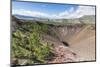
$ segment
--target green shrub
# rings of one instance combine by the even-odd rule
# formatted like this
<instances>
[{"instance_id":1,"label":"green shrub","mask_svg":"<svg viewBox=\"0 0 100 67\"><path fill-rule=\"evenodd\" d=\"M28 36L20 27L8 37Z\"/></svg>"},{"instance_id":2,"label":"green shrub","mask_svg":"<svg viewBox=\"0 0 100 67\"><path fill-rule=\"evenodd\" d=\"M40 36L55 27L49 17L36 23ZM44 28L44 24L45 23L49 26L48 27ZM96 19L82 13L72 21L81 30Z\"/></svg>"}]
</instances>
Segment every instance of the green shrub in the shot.
<instances>
[{"instance_id":1,"label":"green shrub","mask_svg":"<svg viewBox=\"0 0 100 67\"><path fill-rule=\"evenodd\" d=\"M14 58L26 58L30 59L27 63L27 64L40 63L46 63L47 59L52 52L51 49L52 47L47 43L41 43L40 40L41 37L40 36L41 32L47 31L47 27L48 26L44 25L41 26L37 24L33 24L29 23L30 24L26 23L28 24L22 24L24 25L20 27L24 29L22 30L21 31L19 27L16 31L12 33L12 47L11 56ZM23 30L26 29L28 30Z\"/></svg>"}]
</instances>

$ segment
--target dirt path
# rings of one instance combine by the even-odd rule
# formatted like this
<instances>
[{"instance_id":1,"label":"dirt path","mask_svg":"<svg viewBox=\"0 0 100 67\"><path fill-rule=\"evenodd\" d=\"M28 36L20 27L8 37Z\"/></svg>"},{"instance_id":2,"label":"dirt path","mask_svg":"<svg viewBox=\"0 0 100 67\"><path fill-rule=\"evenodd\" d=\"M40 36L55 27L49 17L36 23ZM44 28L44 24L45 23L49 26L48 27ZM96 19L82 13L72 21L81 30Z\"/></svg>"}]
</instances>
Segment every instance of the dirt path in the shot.
<instances>
[{"instance_id":1,"label":"dirt path","mask_svg":"<svg viewBox=\"0 0 100 67\"><path fill-rule=\"evenodd\" d=\"M91 37L81 41L80 42L70 46L70 48L74 50L75 52L76 54L77 52L78 58L80 61L88 61L95 60L95 36L93 36Z\"/></svg>"}]
</instances>

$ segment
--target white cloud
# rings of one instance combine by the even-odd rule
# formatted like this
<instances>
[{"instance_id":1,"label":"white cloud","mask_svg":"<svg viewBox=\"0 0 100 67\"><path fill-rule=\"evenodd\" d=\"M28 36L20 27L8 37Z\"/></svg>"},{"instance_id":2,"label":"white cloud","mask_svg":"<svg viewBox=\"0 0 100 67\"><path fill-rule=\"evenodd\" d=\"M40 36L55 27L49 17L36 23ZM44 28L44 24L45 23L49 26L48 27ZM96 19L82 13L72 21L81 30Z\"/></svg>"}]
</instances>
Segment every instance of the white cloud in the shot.
<instances>
[{"instance_id":1,"label":"white cloud","mask_svg":"<svg viewBox=\"0 0 100 67\"><path fill-rule=\"evenodd\" d=\"M42 12L33 11L21 9L15 10L12 11L13 14L23 15L26 16L39 17L53 18L67 18L65 19L72 18L77 18L81 17L85 15L95 15L95 7L87 6L80 6L75 10L74 11L74 7L73 7L68 10L66 10L60 13L56 14L50 14Z\"/></svg>"},{"instance_id":2,"label":"white cloud","mask_svg":"<svg viewBox=\"0 0 100 67\"><path fill-rule=\"evenodd\" d=\"M73 7L68 10L64 10L66 11L59 13L59 16L65 16L74 11L74 8Z\"/></svg>"},{"instance_id":3,"label":"white cloud","mask_svg":"<svg viewBox=\"0 0 100 67\"><path fill-rule=\"evenodd\" d=\"M87 6L80 6L75 10L71 8L68 12L67 10L63 12L62 12L58 15L63 18L77 18L81 17L85 15L95 15L95 7Z\"/></svg>"},{"instance_id":4,"label":"white cloud","mask_svg":"<svg viewBox=\"0 0 100 67\"><path fill-rule=\"evenodd\" d=\"M23 15L26 16L39 17L48 17L49 15L45 13L41 12L33 11L21 9L17 9L19 10L13 10L12 13L13 14Z\"/></svg>"}]
</instances>

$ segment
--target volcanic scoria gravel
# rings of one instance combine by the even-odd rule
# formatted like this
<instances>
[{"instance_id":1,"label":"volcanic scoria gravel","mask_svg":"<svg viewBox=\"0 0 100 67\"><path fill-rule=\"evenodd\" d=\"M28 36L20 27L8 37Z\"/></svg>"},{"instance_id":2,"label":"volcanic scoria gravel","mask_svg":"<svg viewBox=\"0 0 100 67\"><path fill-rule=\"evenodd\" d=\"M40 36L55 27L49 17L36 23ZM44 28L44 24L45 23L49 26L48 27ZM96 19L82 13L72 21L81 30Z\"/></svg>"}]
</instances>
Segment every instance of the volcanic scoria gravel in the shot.
<instances>
[{"instance_id":1,"label":"volcanic scoria gravel","mask_svg":"<svg viewBox=\"0 0 100 67\"><path fill-rule=\"evenodd\" d=\"M63 46L59 46L54 48L55 58L54 56L53 60L52 60L47 63L58 63L71 62L75 62L77 59L77 55L71 50L67 47Z\"/></svg>"}]
</instances>

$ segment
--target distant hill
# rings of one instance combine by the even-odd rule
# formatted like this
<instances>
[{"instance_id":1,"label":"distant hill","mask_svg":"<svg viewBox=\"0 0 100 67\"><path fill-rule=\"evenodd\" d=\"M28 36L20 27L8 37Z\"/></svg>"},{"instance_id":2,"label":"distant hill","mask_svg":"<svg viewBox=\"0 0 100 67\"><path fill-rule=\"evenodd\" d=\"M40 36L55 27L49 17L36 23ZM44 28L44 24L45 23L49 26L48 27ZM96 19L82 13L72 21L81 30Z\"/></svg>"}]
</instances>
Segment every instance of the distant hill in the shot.
<instances>
[{"instance_id":1,"label":"distant hill","mask_svg":"<svg viewBox=\"0 0 100 67\"><path fill-rule=\"evenodd\" d=\"M14 15L15 17L21 20L27 20L36 21L40 21L47 24L65 24L63 25L70 24L95 24L95 15L86 15L79 18L69 19L51 19L38 17L33 17L20 15Z\"/></svg>"},{"instance_id":2,"label":"distant hill","mask_svg":"<svg viewBox=\"0 0 100 67\"><path fill-rule=\"evenodd\" d=\"M81 24L79 23L84 24L95 24L95 15L85 15L87 16L83 16L79 18L69 19L59 19L62 20L62 23L68 23L71 24L69 23L74 24Z\"/></svg>"},{"instance_id":3,"label":"distant hill","mask_svg":"<svg viewBox=\"0 0 100 67\"><path fill-rule=\"evenodd\" d=\"M95 24L95 19L96 21L95 16L96 15L86 15L88 16L84 16L80 18L79 19L81 23L90 24Z\"/></svg>"},{"instance_id":4,"label":"distant hill","mask_svg":"<svg viewBox=\"0 0 100 67\"><path fill-rule=\"evenodd\" d=\"M16 18L26 20L33 20L34 17L21 15L14 15Z\"/></svg>"},{"instance_id":5,"label":"distant hill","mask_svg":"<svg viewBox=\"0 0 100 67\"><path fill-rule=\"evenodd\" d=\"M47 21L48 19L47 18L35 17L28 16L20 15L14 15L16 18L24 20L36 20L43 21Z\"/></svg>"}]
</instances>

